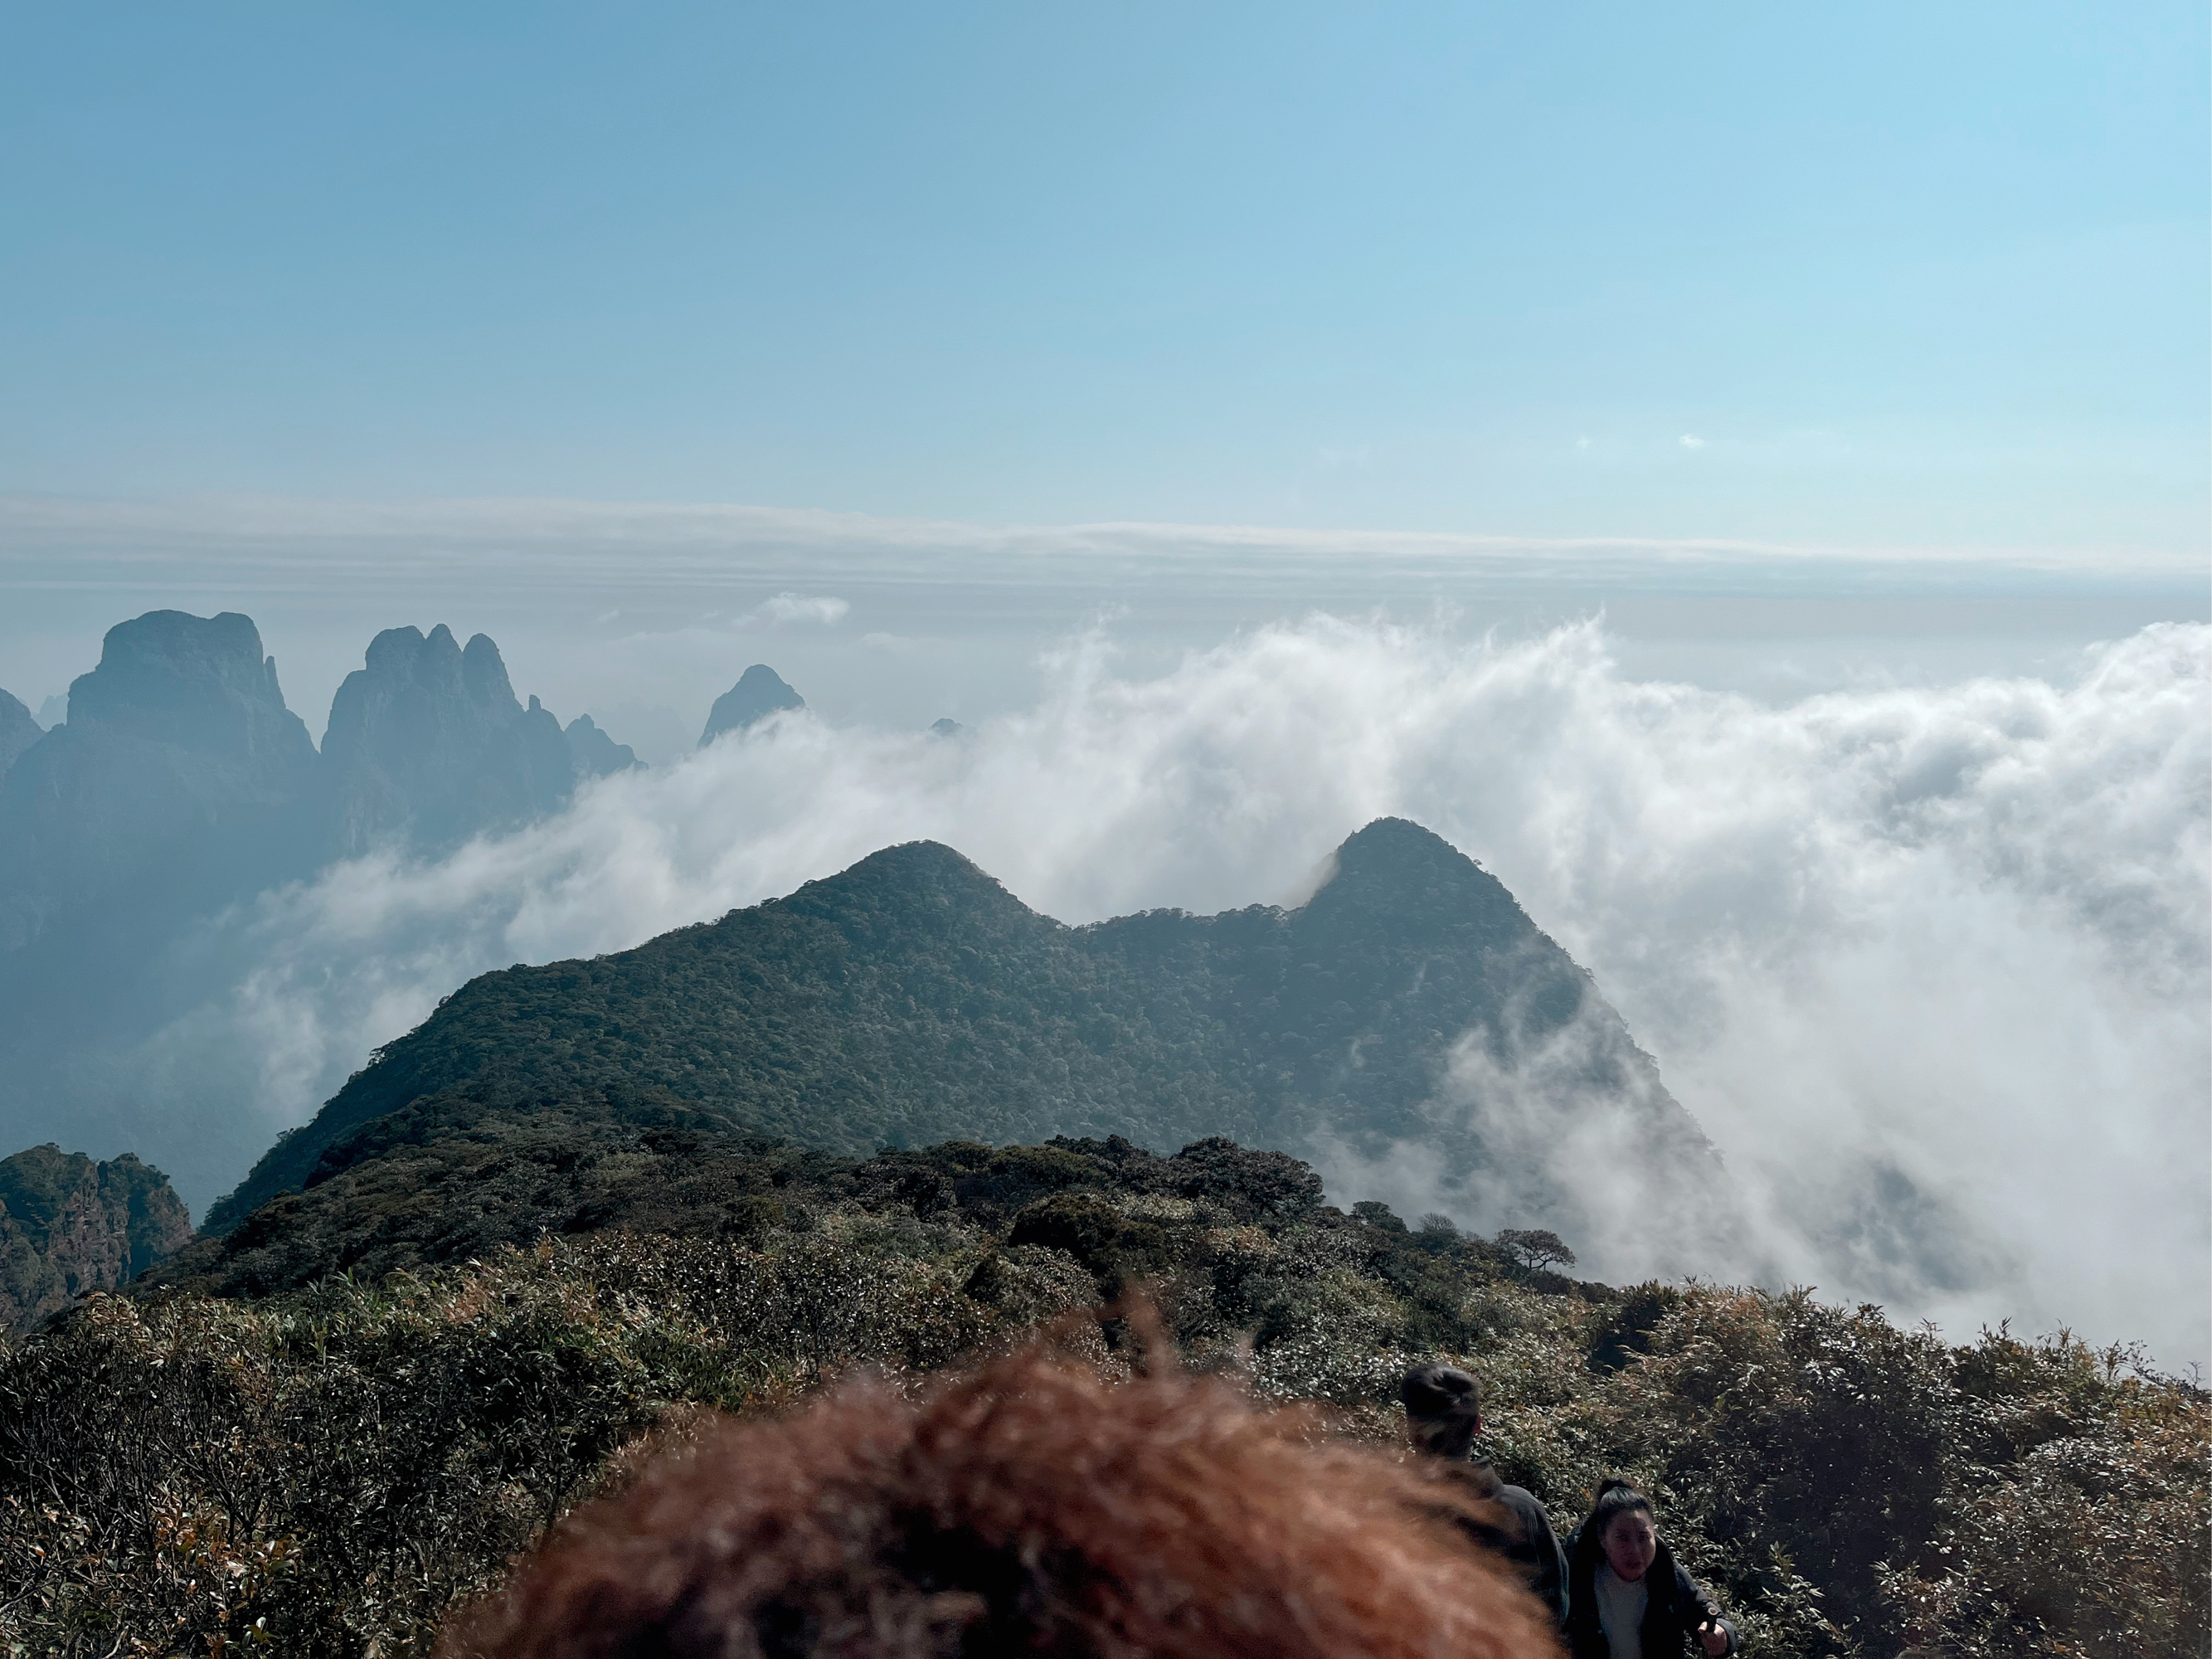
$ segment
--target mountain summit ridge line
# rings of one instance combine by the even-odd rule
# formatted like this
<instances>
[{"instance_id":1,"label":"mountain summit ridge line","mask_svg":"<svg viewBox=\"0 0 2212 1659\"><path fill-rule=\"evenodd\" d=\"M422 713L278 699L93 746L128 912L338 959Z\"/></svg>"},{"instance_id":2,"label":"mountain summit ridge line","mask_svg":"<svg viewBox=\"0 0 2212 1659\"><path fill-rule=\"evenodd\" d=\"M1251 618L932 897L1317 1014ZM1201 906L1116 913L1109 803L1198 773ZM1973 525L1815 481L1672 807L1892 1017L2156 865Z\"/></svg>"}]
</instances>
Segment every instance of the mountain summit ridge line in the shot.
<instances>
[{"instance_id":1,"label":"mountain summit ridge line","mask_svg":"<svg viewBox=\"0 0 2212 1659\"><path fill-rule=\"evenodd\" d=\"M1449 1184L1481 1171L1526 1190L1528 1217L1571 1219L1572 1197L1516 1142L1486 1131L1479 1109L1456 1124L1435 1110L1462 1055L1480 1051L1494 1073L1510 1074L1526 1045L1577 1032L1586 1050L1559 1108L1628 1113L1622 1158L1681 1162L1718 1176L1718 1159L1583 969L1534 925L1497 878L1425 828L1385 817L1345 841L1322 888L1296 909L1259 904L1210 916L1156 909L1074 928L1034 912L957 851L928 841L890 846L791 893L600 957L512 968L471 980L413 1031L380 1049L309 1124L283 1138L207 1218L210 1231L227 1231L269 1199L331 1173L319 1163L351 1127L426 1099L453 1097L514 1105L580 1089L657 1087L744 1130L846 1154L956 1139L1007 1144L1117 1134L1162 1152L1214 1134L1302 1155L1336 1146L1376 1158L1410 1143Z\"/></svg>"}]
</instances>

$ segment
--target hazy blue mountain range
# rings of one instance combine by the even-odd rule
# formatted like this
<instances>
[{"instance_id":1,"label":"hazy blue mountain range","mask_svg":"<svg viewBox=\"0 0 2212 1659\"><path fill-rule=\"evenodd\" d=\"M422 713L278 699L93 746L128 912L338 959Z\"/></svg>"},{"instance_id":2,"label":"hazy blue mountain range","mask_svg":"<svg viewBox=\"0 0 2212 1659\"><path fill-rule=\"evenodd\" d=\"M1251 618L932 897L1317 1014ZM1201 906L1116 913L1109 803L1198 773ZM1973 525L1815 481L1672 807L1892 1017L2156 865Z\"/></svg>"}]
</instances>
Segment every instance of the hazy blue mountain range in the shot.
<instances>
[{"instance_id":1,"label":"hazy blue mountain range","mask_svg":"<svg viewBox=\"0 0 2212 1659\"><path fill-rule=\"evenodd\" d=\"M534 698L518 700L495 641L479 634L462 647L446 626L386 629L336 692L319 750L285 701L252 619L232 612L208 618L156 611L110 629L99 665L71 684L67 721L42 733L19 702L0 695L0 951L17 950L46 931L51 919L106 902L147 875L159 889L157 912L204 910L339 859L383 848L434 856L478 834L507 830L561 809L580 780L625 769L635 757L583 715L567 729ZM131 892L134 910L150 896Z\"/></svg>"},{"instance_id":2,"label":"hazy blue mountain range","mask_svg":"<svg viewBox=\"0 0 2212 1659\"><path fill-rule=\"evenodd\" d=\"M151 1115L113 1060L252 969L251 963L221 959L201 923L232 904L372 848L435 857L477 834L506 830L561 809L580 782L635 765L635 756L584 715L566 729L533 698L518 699L495 643L480 634L461 646L446 626L381 632L335 696L319 748L283 696L253 621L233 612L206 618L165 610L119 623L106 635L99 663L71 684L63 721L43 732L16 699L0 692L0 1146L54 1139L96 1150L134 1149L170 1170L203 1200L231 1183L261 1149L258 1132L221 1099Z\"/></svg>"},{"instance_id":3,"label":"hazy blue mountain range","mask_svg":"<svg viewBox=\"0 0 2212 1659\"><path fill-rule=\"evenodd\" d=\"M28 744L0 778L0 951L21 950L70 913L118 905L153 927L295 873L312 862L307 812L318 781L318 754L303 723L285 708L275 671L249 618L229 613L205 619L159 611L110 629L99 665L71 684L69 720Z\"/></svg>"},{"instance_id":4,"label":"hazy blue mountain range","mask_svg":"<svg viewBox=\"0 0 2212 1659\"><path fill-rule=\"evenodd\" d=\"M0 1329L20 1331L88 1291L117 1288L177 1251L193 1236L188 1212L161 1174L128 1154L104 1163L46 1144L0 1160Z\"/></svg>"},{"instance_id":5,"label":"hazy blue mountain range","mask_svg":"<svg viewBox=\"0 0 2212 1659\"><path fill-rule=\"evenodd\" d=\"M234 1226L283 1190L307 1188L348 1164L348 1138L392 1113L526 1112L533 1103L637 1091L731 1129L844 1154L959 1139L1002 1144L1119 1136L1161 1153L1213 1135L1327 1162L1338 1151L1372 1161L1411 1146L1449 1189L1481 1179L1510 1182L1530 1213L1571 1217L1574 1198L1518 1136L1498 1137L1480 1111L1438 1114L1451 1073L1478 1054L1492 1078L1511 1075L1520 1054L1576 1033L1572 1066L1551 1081L1559 1134L1600 1114L1620 1121L1616 1156L1624 1164L1717 1178L1718 1160L1585 975L1486 871L1417 824L1382 819L1345 842L1330 878L1302 908L1258 906L1209 917L1160 910L1073 928L1035 913L952 849L924 842L889 848L794 893L609 957L486 974L460 988L421 1027L383 1049L308 1125L283 1139L208 1218L210 1231Z\"/></svg>"}]
</instances>

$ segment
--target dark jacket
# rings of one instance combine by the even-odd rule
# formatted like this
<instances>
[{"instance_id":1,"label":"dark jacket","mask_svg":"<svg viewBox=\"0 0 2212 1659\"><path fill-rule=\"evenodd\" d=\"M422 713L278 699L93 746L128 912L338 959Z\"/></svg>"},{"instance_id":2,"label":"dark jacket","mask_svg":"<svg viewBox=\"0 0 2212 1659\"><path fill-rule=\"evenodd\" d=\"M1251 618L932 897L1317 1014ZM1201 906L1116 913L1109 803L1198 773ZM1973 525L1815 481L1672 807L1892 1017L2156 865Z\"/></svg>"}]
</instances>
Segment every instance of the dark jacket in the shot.
<instances>
[{"instance_id":1,"label":"dark jacket","mask_svg":"<svg viewBox=\"0 0 2212 1659\"><path fill-rule=\"evenodd\" d=\"M1655 1560L1644 1577L1648 1604L1639 1630L1644 1659L1674 1659L1689 1654L1705 1659L1705 1649L1692 1638L1711 1598L1676 1562L1664 1539L1660 1540ZM1579 1528L1569 1542L1568 1595L1569 1608L1565 1627L1571 1659L1610 1659L1610 1647L1602 1628L1595 1584L1597 1567L1606 1559L1601 1540L1585 1535L1588 1528ZM1720 1626L1728 1637L1727 1654L1735 1654L1738 1642L1733 1627L1723 1619Z\"/></svg>"},{"instance_id":2,"label":"dark jacket","mask_svg":"<svg viewBox=\"0 0 2212 1659\"><path fill-rule=\"evenodd\" d=\"M1550 1610L1556 1623L1565 1630L1568 1613L1565 1557L1541 1503L1526 1489L1504 1483L1488 1464L1454 1461L1443 1466L1443 1472L1462 1491L1494 1506L1483 1519L1455 1515L1455 1522L1481 1547L1510 1563L1534 1594Z\"/></svg>"}]
</instances>

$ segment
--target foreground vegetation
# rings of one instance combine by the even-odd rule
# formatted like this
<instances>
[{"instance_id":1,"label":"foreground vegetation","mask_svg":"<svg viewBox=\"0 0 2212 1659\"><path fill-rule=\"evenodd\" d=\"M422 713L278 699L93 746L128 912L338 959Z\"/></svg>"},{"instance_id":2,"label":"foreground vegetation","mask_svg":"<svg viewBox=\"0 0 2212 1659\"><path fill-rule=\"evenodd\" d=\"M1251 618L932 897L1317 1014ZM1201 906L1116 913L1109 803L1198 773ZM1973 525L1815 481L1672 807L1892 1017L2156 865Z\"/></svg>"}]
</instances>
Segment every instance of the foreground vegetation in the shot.
<instances>
[{"instance_id":1,"label":"foreground vegetation","mask_svg":"<svg viewBox=\"0 0 2212 1659\"><path fill-rule=\"evenodd\" d=\"M714 1200L657 1210L600 1170L597 1212L522 1244L494 1237L472 1258L422 1243L435 1227L362 1222L360 1188L314 1224L357 1243L355 1271L300 1283L301 1213L275 1210L247 1225L244 1244L152 1294L96 1296L52 1330L0 1351L0 1646L15 1654L421 1653L453 1601L485 1589L543 1528L702 1408L779 1413L856 1364L915 1377L1143 1282L1194 1365L1242 1371L1261 1396L1330 1401L1347 1434L1395 1437L1395 1380L1413 1357L1449 1354L1484 1380L1494 1458L1569 1527L1602 1474L1625 1470L1654 1492L1678 1552L1730 1605L1755 1653L2173 1655L2206 1650L2209 1401L2203 1391L2062 1336L2031 1342L1993 1332L1963 1347L1796 1292L1577 1284L1436 1219L1411 1227L1377 1205L1330 1210L1303 1164L1212 1141L1163 1160L1117 1140L996 1150L960 1144L853 1161L763 1145L663 1141L655 1155L707 1173Z\"/></svg>"}]
</instances>

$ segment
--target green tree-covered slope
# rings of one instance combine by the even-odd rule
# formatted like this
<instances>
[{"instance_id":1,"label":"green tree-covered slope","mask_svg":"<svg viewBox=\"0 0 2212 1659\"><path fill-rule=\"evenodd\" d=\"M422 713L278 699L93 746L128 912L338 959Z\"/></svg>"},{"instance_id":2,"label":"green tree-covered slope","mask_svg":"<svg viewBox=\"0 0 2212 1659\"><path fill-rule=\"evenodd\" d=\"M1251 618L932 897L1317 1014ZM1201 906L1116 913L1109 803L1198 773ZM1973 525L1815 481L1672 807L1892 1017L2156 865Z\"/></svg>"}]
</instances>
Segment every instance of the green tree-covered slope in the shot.
<instances>
[{"instance_id":1,"label":"green tree-covered slope","mask_svg":"<svg viewBox=\"0 0 2212 1659\"><path fill-rule=\"evenodd\" d=\"M1714 1170L1705 1142L1585 975L1486 871L1419 825L1382 819L1345 842L1330 879L1300 908L1256 907L1208 917L1159 910L1073 929L1030 910L957 853L929 842L895 846L797 892L609 957L489 973L460 988L418 1029L385 1048L307 1126L281 1141L209 1218L210 1231L228 1230L281 1191L331 1175L330 1152L357 1127L420 1100L456 1093L516 1106L542 1097L651 1088L736 1128L843 1154L953 1139L1000 1144L1117 1135L1161 1152L1213 1134L1309 1155L1326 1140L1373 1156L1405 1139L1425 1142L1447 1177L1524 1157L1487 1136L1479 1111L1443 1118L1431 1109L1456 1043L1468 1042L1495 1078L1534 1050L1547 1054L1547 1109L1624 1113L1623 1163L1656 1168L1671 1159ZM1547 1176L1511 1168L1534 1195Z\"/></svg>"}]
</instances>

